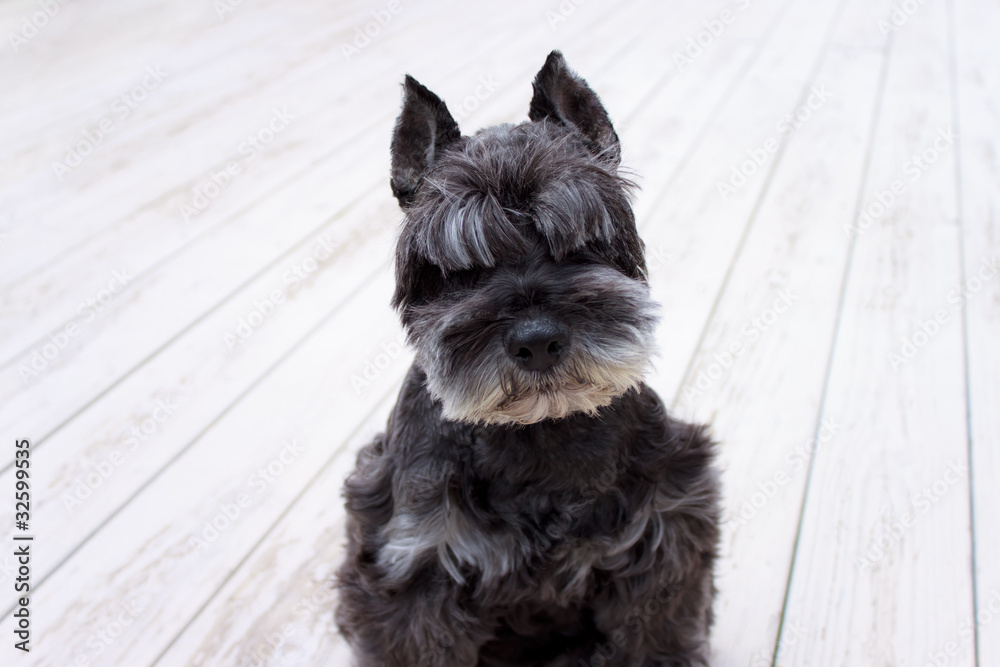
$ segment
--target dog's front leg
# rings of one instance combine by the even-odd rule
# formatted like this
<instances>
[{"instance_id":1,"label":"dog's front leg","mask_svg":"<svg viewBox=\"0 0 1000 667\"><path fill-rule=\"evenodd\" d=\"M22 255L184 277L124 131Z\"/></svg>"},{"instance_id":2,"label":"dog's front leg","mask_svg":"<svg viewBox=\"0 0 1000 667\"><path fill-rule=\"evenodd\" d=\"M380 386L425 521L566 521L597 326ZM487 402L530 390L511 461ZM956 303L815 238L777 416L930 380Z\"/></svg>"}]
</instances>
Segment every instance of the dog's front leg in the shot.
<instances>
[{"instance_id":1,"label":"dog's front leg","mask_svg":"<svg viewBox=\"0 0 1000 667\"><path fill-rule=\"evenodd\" d=\"M586 656L570 663L556 662L547 667L664 667L707 667L709 654L708 631L711 624L711 613L708 607L711 597L711 580L706 576L688 578L685 582L661 583L654 588L647 588L641 596L625 598L610 596L601 601L596 618L597 626L604 637L592 644Z\"/></svg>"},{"instance_id":2,"label":"dog's front leg","mask_svg":"<svg viewBox=\"0 0 1000 667\"><path fill-rule=\"evenodd\" d=\"M345 486L348 516L348 539L347 556L338 573L337 582L340 598L336 614L337 623L354 650L354 667L473 667L477 664L479 648L486 639L485 625L480 616L467 608L469 597L464 588L447 574L437 561L419 518L407 516L411 511L393 492L392 480L396 458L387 451L386 436L381 435L359 453L357 468ZM403 535L394 547L395 557L386 556L386 528L394 519ZM427 511L432 512L436 505L432 503Z\"/></svg>"},{"instance_id":3,"label":"dog's front leg","mask_svg":"<svg viewBox=\"0 0 1000 667\"><path fill-rule=\"evenodd\" d=\"M341 600L338 619L354 650L354 667L475 667L478 661L479 648L487 636L482 622L459 605L457 588L447 583L443 585L434 568L425 569L407 585L388 594L378 593L346 572L341 573Z\"/></svg>"}]
</instances>

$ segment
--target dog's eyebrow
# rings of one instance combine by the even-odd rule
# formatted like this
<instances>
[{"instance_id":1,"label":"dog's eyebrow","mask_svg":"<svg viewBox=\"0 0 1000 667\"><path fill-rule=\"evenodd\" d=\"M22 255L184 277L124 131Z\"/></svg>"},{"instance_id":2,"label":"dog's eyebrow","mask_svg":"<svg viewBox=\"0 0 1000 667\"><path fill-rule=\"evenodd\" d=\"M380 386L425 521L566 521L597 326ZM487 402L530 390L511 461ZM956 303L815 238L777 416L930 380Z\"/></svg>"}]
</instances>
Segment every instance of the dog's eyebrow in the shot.
<instances>
[{"instance_id":1,"label":"dog's eyebrow","mask_svg":"<svg viewBox=\"0 0 1000 667\"><path fill-rule=\"evenodd\" d=\"M495 196L488 192L468 191L464 193L450 193L446 199L429 210L425 216L413 225L417 250L434 264L447 271L466 269L476 266L491 267L506 257L524 252L528 245L525 237Z\"/></svg>"},{"instance_id":2,"label":"dog's eyebrow","mask_svg":"<svg viewBox=\"0 0 1000 667\"><path fill-rule=\"evenodd\" d=\"M424 258L447 272L480 266L485 268L517 259L540 238L546 242L557 260L592 241L606 241L616 234L635 234L633 215L628 201L632 183L598 164L567 137L558 136L554 142L547 134L554 130L539 124L479 133L440 162L426 178L424 195L409 212L404 234L411 236L413 248Z\"/></svg>"}]
</instances>

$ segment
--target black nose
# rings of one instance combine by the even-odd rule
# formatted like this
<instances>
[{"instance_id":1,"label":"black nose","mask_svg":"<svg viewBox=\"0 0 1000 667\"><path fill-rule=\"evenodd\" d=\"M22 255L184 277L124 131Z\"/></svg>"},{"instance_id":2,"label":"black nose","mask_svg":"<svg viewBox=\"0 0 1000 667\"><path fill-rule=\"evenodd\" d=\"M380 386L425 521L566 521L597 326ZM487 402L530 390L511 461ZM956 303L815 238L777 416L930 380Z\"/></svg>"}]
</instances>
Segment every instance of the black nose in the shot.
<instances>
[{"instance_id":1,"label":"black nose","mask_svg":"<svg viewBox=\"0 0 1000 667\"><path fill-rule=\"evenodd\" d=\"M517 363L528 370L545 371L557 364L564 355L569 344L569 332L562 326L547 318L537 318L519 321L515 324L510 333L507 346L508 352Z\"/></svg>"}]
</instances>

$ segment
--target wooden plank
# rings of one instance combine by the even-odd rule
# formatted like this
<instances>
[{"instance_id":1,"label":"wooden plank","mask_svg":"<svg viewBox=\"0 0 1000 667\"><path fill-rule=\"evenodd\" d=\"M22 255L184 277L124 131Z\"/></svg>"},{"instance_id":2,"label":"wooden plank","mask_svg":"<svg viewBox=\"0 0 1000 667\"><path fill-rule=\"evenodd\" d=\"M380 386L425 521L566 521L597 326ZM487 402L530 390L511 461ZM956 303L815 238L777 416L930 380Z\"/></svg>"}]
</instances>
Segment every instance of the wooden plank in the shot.
<instances>
[{"instance_id":1,"label":"wooden plank","mask_svg":"<svg viewBox=\"0 0 1000 667\"><path fill-rule=\"evenodd\" d=\"M184 628L156 662L163 665L185 664L198 665L243 664L259 661L269 665L349 665L348 651L333 622L334 593L331 587L332 574L343 558L345 520L340 493L344 480L353 468L356 450L370 441L372 434L383 428L399 387L393 386L372 412L373 416L360 424L355 436L346 443L343 455L336 456L281 518L224 585L220 595L214 596ZM329 663L331 653L341 659Z\"/></svg>"},{"instance_id":2,"label":"wooden plank","mask_svg":"<svg viewBox=\"0 0 1000 667\"><path fill-rule=\"evenodd\" d=\"M296 39L305 41L291 64L270 57L267 48L248 58L237 51L216 59L209 68L196 66L213 53L200 42L171 52L162 62L142 63L133 70L131 85L139 81L146 66L163 64L164 78L131 115L122 120L85 162L58 182L51 161L64 158L66 143L98 124L99 116L83 127L68 125L66 139L53 146L7 197L16 218L36 222L29 227L16 223L9 239L22 249L3 268L8 280L25 279L29 282L18 304L39 293L52 297L52 275L32 276L34 268L61 263L67 254L85 258L121 252L121 231L127 231L137 271L149 265L145 257L163 258L178 245L244 208L247 204L303 175L303 169L325 156L329 160L354 136L343 128L354 127L358 133L375 126L376 117L366 116L363 105L352 104L346 90L369 95L370 79L364 75L384 70L386 76L378 78L378 91L385 101L399 93L389 74L401 70L401 54L371 47L361 68L345 59L340 46L354 37L355 24L305 23ZM194 188L205 188L210 175L235 161L244 165L239 178L233 179L201 214L185 217L180 206L194 202ZM422 16L439 5L419 5L386 27L400 37L400 44L419 53L411 61L428 57L420 53ZM242 143L267 125L275 107L287 109L296 119L263 150L252 151ZM54 223L71 217L76 221L68 230ZM57 278L60 289L81 280L75 272L76 281ZM454 39L463 46L470 31L464 31ZM145 245L134 239L145 232ZM340 165L347 172L349 161Z\"/></svg>"},{"instance_id":3,"label":"wooden plank","mask_svg":"<svg viewBox=\"0 0 1000 667\"><path fill-rule=\"evenodd\" d=\"M261 51L262 62L235 54L208 71L198 70L186 79L179 78L170 95L173 78L168 78L135 113L148 113L150 122L142 123L128 117L92 157L58 185L49 160L31 176L41 188L21 187L17 216L46 220L75 216L76 224L58 234L45 225L35 224L27 237L15 227L10 239L23 249L21 255L12 257L4 271L22 274L36 268L32 261L59 262L66 252L89 258L110 251L100 233L119 233L123 227L134 236L141 233L186 239L235 212L257 197L289 182L314 160L332 156L351 137L341 128L353 126L360 131L373 125L359 105L351 104L344 88L364 94L365 70L348 64L339 48L354 35L355 24L315 35L317 28L303 30L327 52L310 56L311 46L307 41L292 72L282 73L282 66L266 61L268 51ZM193 224L182 224L181 203L191 203L195 187L204 187L209 175L244 157L236 151L248 134L258 132L276 107L289 109L297 119L266 151L262 151ZM136 243L137 269L146 255L162 258L178 245L146 236L147 244ZM386 74L377 81L390 81L389 73L400 70L399 55L373 49L365 53L371 63L384 63ZM419 44L419 19L426 8L388 25L387 30L414 32L413 51ZM201 62L200 45L181 50L165 64L168 72L174 67L183 74L185 61ZM51 276L32 276L36 286L51 295ZM380 93L399 97L395 86L381 85ZM110 252L119 252L122 239L113 235ZM34 212L21 206L42 202L46 209ZM244 83L220 86L219 80ZM297 79L302 76L313 77L312 83ZM316 141L315 136L332 137L326 141Z\"/></svg>"},{"instance_id":4,"label":"wooden plank","mask_svg":"<svg viewBox=\"0 0 1000 667\"><path fill-rule=\"evenodd\" d=\"M809 461L813 449L824 444L842 425L829 415L817 440L817 417L837 313L838 296L849 243L841 228L852 217L859 195L859 179L870 140L884 54L868 49L832 49L808 86L828 91L831 97L815 109L787 139L787 146L755 214L753 226L731 272L682 386L678 408L698 421L710 421L721 446L725 517L722 556L717 572L716 624L713 635L715 665L770 664L777 637ZM870 17L861 12L854 20L865 23ZM858 0L851 5L872 7L871 3Z\"/></svg>"},{"instance_id":5,"label":"wooden plank","mask_svg":"<svg viewBox=\"0 0 1000 667\"><path fill-rule=\"evenodd\" d=\"M934 664L936 651L947 643L972 606L972 592L962 331L946 299L959 273L959 237L956 222L948 52L945 6L928 2L892 32L892 51L876 138L843 293L833 355L821 415L844 424L813 456L777 658L782 663L808 665ZM974 665L971 640L957 639L949 665ZM926 151L936 153L925 172L911 160Z\"/></svg>"},{"instance_id":6,"label":"wooden plank","mask_svg":"<svg viewBox=\"0 0 1000 667\"><path fill-rule=\"evenodd\" d=\"M727 348L733 340L740 340L743 325L775 301L774 290L788 280L788 273L805 272L810 266L783 267L780 259L768 255L803 251L810 260L825 252L835 271L839 271L837 252L844 253L847 244L836 237L840 228L824 229L814 218L824 219L853 205L857 184L854 171L833 172L832 155L852 159L838 152L850 147L856 166L860 163L866 133L864 129L877 74L878 51L857 62L839 53L828 66L842 79L839 89L849 91L842 99L832 101L830 114L848 104L849 118L827 117L811 119L817 126L803 125L807 134L796 146L780 179L764 204L777 219L762 218L766 232L754 232L750 238L761 244L731 280L736 292L723 301L718 317L688 375L694 377L711 362L720 345ZM720 664L742 664L770 659L778 627L783 593L794 534L795 506L789 528L773 524L735 536L731 525L727 528L726 551L720 567L722 590L717 611L720 617L714 634L715 660ZM802 431L802 437L795 445L809 441L815 418L816 391L811 406L806 400L802 422L788 423L784 409L778 423L755 429L749 423L760 424L758 413L768 414L773 405L770 398L788 384L780 369L791 362L761 336L748 367L724 379L712 392L679 407L699 418L710 419L717 407L716 425L723 439L723 461L734 473L726 475L727 503L737 506L762 471L773 473L774 458L767 458L775 440L788 432ZM690 230L686 235L707 244L694 252L676 253L677 243L659 242L654 229L650 247L668 250L660 265L677 276L673 283L687 285L711 274L713 262L717 282L727 268L712 256L729 257L720 249L740 234L738 230L728 231L716 221L748 219L755 204L752 199L734 210L723 210L716 193L702 194L700 201L688 192L716 185L712 178L682 177L673 200L664 210L682 210L676 217L687 229L703 231L706 225L716 228L702 236ZM870 42L853 39L853 33L865 33L872 17L862 2L847 5L844 23L832 37L832 44L849 46L849 52L870 50ZM823 351L824 338L829 345L829 333L820 321L804 319L802 313L813 314L822 301L800 310L798 317L784 324L792 330L805 329L816 339L808 339L798 346ZM702 296L673 288L672 293L682 292L677 308L697 326L699 301L704 313L711 304L710 289ZM728 159L717 154L704 159L702 148L690 169L710 169L734 164L746 156L732 150ZM764 107L772 117L761 116L753 125L773 133L774 123L797 106L789 100L785 108ZM687 362L681 346L671 345L665 349L677 348L676 379L663 383L669 395L680 394L683 363ZM769 135L743 132L748 137L742 150L760 147ZM837 289L835 276L806 285L810 290ZM732 574L749 562L754 563L753 584L748 584L746 577ZM751 102L734 103L729 118L755 107ZM683 320L671 319L671 335L684 336ZM804 399L799 382L786 386L796 399ZM815 141L832 153L812 156ZM789 338L776 328L774 336L787 346ZM756 396L768 396L766 407L753 403ZM778 557L775 543L785 542L784 554ZM788 372L798 378L799 366L791 364ZM688 330L692 343L698 336L697 327ZM812 363L816 390L821 379ZM783 459L788 450L780 448L773 453ZM772 367L763 366L772 358L780 361ZM774 243L784 234L790 235L785 243ZM808 88L823 81L806 79ZM751 197L761 196L760 186L755 187ZM797 219L807 211L815 211L815 215ZM761 439L769 448L753 447ZM669 306L664 311L669 318L675 307ZM752 374L768 368L763 378ZM796 229L796 224L808 225L805 230ZM798 494L805 481L798 479ZM827 309L827 323L834 315ZM854 75L859 83L850 83Z\"/></svg>"},{"instance_id":7,"label":"wooden plank","mask_svg":"<svg viewBox=\"0 0 1000 667\"><path fill-rule=\"evenodd\" d=\"M652 215L661 215L656 208L673 186L673 179L700 146L702 140L733 91L756 61L779 20L790 4L787 0L767 3L727 5L710 12L703 21L689 26L681 38L672 41L665 56L670 62L670 85L659 86L640 108L616 127L624 142L623 161L636 172L638 182L644 190L635 203L636 218L642 230L661 222ZM658 269L669 253L663 248L650 248L649 264L653 270ZM731 12L719 35L715 35L723 10ZM697 44L699 39L707 46Z\"/></svg>"},{"instance_id":8,"label":"wooden plank","mask_svg":"<svg viewBox=\"0 0 1000 667\"><path fill-rule=\"evenodd\" d=\"M178 11L169 6L148 15L141 10L134 16L117 11L90 13L89 21L104 22L68 36L60 48L76 55L77 46L83 53L76 57L29 58L18 74L30 81L42 77L51 82L42 96L35 86L23 85L13 107L4 117L18 132L4 148L16 179L5 179L5 189L23 182L35 170L44 184L61 186L62 192L90 181L81 175L92 169L99 171L122 160L122 156L108 160L107 147L118 144L141 127L147 132L140 145L147 150L158 150L164 142L156 127L142 121L156 115L161 120L197 109L190 117L206 119L224 109L235 93L254 90L309 61L321 44L329 48L331 39L345 38L352 21L365 20L358 6L354 15L328 19L319 11L314 22L288 25L290 13L249 11L220 25L213 11L205 12L206 7L190 7L196 11ZM65 175L60 183L54 178L51 163L64 157L67 146L83 138L83 129L93 129L101 118L108 114L112 101L139 83L148 64L162 66L167 78L147 97L134 106L124 120L116 118L116 126L79 168ZM103 49L129 52L132 59L114 58L111 53L88 54L80 40L90 34L106 33L119 30L120 39L101 41ZM300 41L298 49L280 49L293 29ZM166 26L153 38L145 32L154 28L157 18ZM28 200L18 203L29 213L42 202ZM176 139L186 127L170 128ZM32 63L40 70L31 75ZM127 155L125 160L143 157Z\"/></svg>"},{"instance_id":9,"label":"wooden plank","mask_svg":"<svg viewBox=\"0 0 1000 667\"><path fill-rule=\"evenodd\" d=\"M774 26L772 36L735 89L727 93L725 104L701 140L697 151L687 160L639 226L650 252L658 258L651 266L650 276L654 297L662 304L665 320L659 331L660 348L665 351L655 360L656 370L649 384L668 400L677 393L713 302L765 179L761 172L725 199L720 196L718 184L730 178L731 171L747 158L747 150L775 137L777 120L794 109L810 74L815 58L836 9L836 2L807 6L791 5ZM773 158L769 155L764 167L771 168Z\"/></svg>"},{"instance_id":10,"label":"wooden plank","mask_svg":"<svg viewBox=\"0 0 1000 667\"><path fill-rule=\"evenodd\" d=\"M124 602L137 608L127 632L100 652L101 664L149 665L210 594L308 484L337 447L370 407L373 399L344 394L341 375L320 370L338 367L346 349L360 358L372 358L381 352L378 343L395 316L383 306L392 285L387 276L370 282L339 318L330 318L294 350L286 361L223 416L170 466L155 477L58 571L34 591L33 605L48 612L37 616L34 629L38 644L28 664L71 664L80 654L96 660L98 652L86 642L93 633L114 623ZM42 448L35 458L38 471L55 465ZM34 520L39 534L58 535L41 516ZM11 617L8 613L0 627L10 633Z\"/></svg>"},{"instance_id":11,"label":"wooden plank","mask_svg":"<svg viewBox=\"0 0 1000 667\"><path fill-rule=\"evenodd\" d=\"M948 5L953 10L951 40L955 63L957 155L959 174L959 212L963 235L963 276L947 295L950 307L957 300L964 311L967 342L966 367L969 396L973 525L976 594L974 607L957 627L948 628L952 639L964 637L973 629L977 637L978 665L1000 665L1000 526L995 515L1000 503L1000 489L995 481L1000 478L1000 418L996 415L1000 399L1000 306L1000 164L996 158L1000 144L996 121L1000 113L1000 72L996 67L996 41L990 37L1000 31L1000 7L995 3L959 0ZM947 642L935 650L947 653Z\"/></svg>"},{"instance_id":12,"label":"wooden plank","mask_svg":"<svg viewBox=\"0 0 1000 667\"><path fill-rule=\"evenodd\" d=\"M171 77L179 81L197 70L234 67L226 62L234 55L242 55L245 69L252 72L250 60L267 56L264 66L291 65L302 52L275 48L275 40L287 40L285 23L296 14L275 3L243 3L240 10L220 19L214 7L194 4L181 5L159 1L132 5L107 5L99 12L82 10L68 2L31 43L49 41L43 53L27 47L12 60L18 64L11 72L12 92L0 102L0 138L12 173L24 169L23 157L49 166L45 151L31 157L28 153L43 146L61 150L65 139L78 139L77 131L108 112L108 102L136 84L135 73L143 68L136 63L162 63L171 58ZM363 20L362 0L334 3L312 3L313 25L333 26ZM232 81L221 79L207 95L219 95L238 86L253 84L247 76ZM134 109L136 119L158 105L154 104ZM44 92L30 84L42 79L47 83ZM93 38L114 31L115 39ZM200 104L210 101L203 96L189 101ZM299 26L299 37L308 37ZM129 53L129 59L120 58L120 53ZM27 13L39 11L36 4Z\"/></svg>"},{"instance_id":13,"label":"wooden plank","mask_svg":"<svg viewBox=\"0 0 1000 667\"><path fill-rule=\"evenodd\" d=\"M346 321L345 308L373 275L386 274L394 204L374 195L348 214L369 225L332 225L244 287L100 399L37 447L36 455L47 462L36 475L35 516L61 537L34 560L33 570L39 579L48 576L143 486L171 463L258 383L268 376L314 327L327 320ZM357 395L350 376L363 375L365 362L371 357L351 355L330 366L344 395ZM306 277L294 287L282 280L297 270ZM384 240L374 244L365 236L369 229ZM329 260L317 261L327 247L335 248ZM367 384L366 397L381 382ZM387 290L379 303L387 303L392 290ZM1 478L12 479L13 471L8 469ZM393 340L390 327L384 337Z\"/></svg>"},{"instance_id":14,"label":"wooden plank","mask_svg":"<svg viewBox=\"0 0 1000 667\"><path fill-rule=\"evenodd\" d=\"M105 201L101 203L101 208L106 212L111 205L120 206L131 197L134 197L138 186L139 191L145 181L139 178L134 185L126 190L115 192L115 196L111 198L110 202ZM214 145L212 142L217 139L211 135L199 136L196 140L189 142L192 144L184 155L190 160L190 154L192 150L197 151L204 150L204 145ZM63 238L61 239L45 239L44 242L39 241L39 246L43 246L40 250L44 252L49 252L48 247L62 247L68 245L72 248L73 242ZM135 222L134 226L140 229L149 230L151 225L156 225L161 224L161 221L154 219L153 220L145 219L140 222ZM138 150L138 146L128 152L132 153L149 153L149 146L144 143L141 145L142 151ZM208 82L214 82L218 80L218 76L205 76L201 77ZM79 210L80 203L75 196L71 201L76 210ZM475 21L476 17L463 12L462 17L469 17L469 20ZM203 110L198 113L192 114L192 118L196 118L205 115ZM218 104L210 104L203 105L205 109L210 109L218 106ZM80 252L89 256L95 254L91 248L86 253ZM322 85L317 86L308 86L309 89L317 88L324 89ZM200 101L201 96L193 94L192 98ZM220 165L212 163L210 168L218 168ZM148 246L157 247L162 244L152 243ZM230 79L239 79L246 77L231 76ZM241 179L241 184L246 184L248 179ZM422 53L417 49L412 49L413 52ZM173 138L174 143L178 141L178 137ZM85 191L88 196L92 196L89 191ZM351 105L350 108L356 108L358 105ZM190 124L189 121L184 121L184 124ZM308 144L316 142L302 142ZM222 148L229 148L228 144ZM209 169L209 165L206 165L206 170ZM302 126L298 122L297 127ZM340 57L338 52L335 56ZM157 165L158 161L152 163ZM120 199L123 203L118 203ZM162 178L162 174L158 177ZM407 59L412 61L412 58ZM47 164L45 169L48 169ZM332 42L333 40L326 40ZM88 188L90 191L92 188Z\"/></svg>"}]
</instances>

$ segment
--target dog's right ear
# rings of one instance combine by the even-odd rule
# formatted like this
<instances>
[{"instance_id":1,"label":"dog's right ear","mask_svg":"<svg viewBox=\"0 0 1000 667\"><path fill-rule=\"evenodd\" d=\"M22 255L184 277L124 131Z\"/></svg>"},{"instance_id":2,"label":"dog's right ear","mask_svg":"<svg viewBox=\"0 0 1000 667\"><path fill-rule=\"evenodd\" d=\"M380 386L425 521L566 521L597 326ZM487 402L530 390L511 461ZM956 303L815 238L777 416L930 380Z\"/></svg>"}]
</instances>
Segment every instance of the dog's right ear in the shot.
<instances>
[{"instance_id":1,"label":"dog's right ear","mask_svg":"<svg viewBox=\"0 0 1000 667\"><path fill-rule=\"evenodd\" d=\"M425 174L443 149L460 138L461 134L458 126L443 101L411 76L405 75L403 106L395 125L391 148L392 161L391 170L391 188L401 207L406 209L413 201L418 187Z\"/></svg>"},{"instance_id":2,"label":"dog's right ear","mask_svg":"<svg viewBox=\"0 0 1000 667\"><path fill-rule=\"evenodd\" d=\"M529 120L534 121L551 120L577 130L584 139L590 151L599 158L616 167L620 161L620 150L619 139L605 110L598 97L585 81L569 69L561 52L556 49L549 54L543 67L537 74L533 83L533 95L529 109Z\"/></svg>"}]
</instances>

